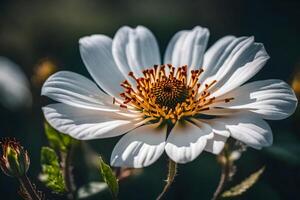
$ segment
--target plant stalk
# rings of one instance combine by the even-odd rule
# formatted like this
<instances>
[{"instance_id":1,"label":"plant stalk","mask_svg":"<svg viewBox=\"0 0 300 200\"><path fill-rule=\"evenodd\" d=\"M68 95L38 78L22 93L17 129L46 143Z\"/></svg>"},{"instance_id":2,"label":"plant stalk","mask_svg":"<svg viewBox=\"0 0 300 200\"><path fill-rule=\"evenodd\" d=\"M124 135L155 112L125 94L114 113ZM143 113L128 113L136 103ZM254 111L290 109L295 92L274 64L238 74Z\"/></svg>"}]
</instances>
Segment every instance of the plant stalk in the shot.
<instances>
[{"instance_id":1,"label":"plant stalk","mask_svg":"<svg viewBox=\"0 0 300 200\"><path fill-rule=\"evenodd\" d=\"M74 182L72 171L73 167L72 166L72 159L74 151L74 144L71 144L69 148L65 154L64 153L62 157L63 165L63 174L65 182L67 193L68 191L68 199L75 199L75 192L76 188Z\"/></svg>"},{"instance_id":2,"label":"plant stalk","mask_svg":"<svg viewBox=\"0 0 300 200\"><path fill-rule=\"evenodd\" d=\"M225 166L222 166L222 172L221 174L219 183L217 188L211 200L218 200L225 186L228 181L229 173Z\"/></svg>"},{"instance_id":3,"label":"plant stalk","mask_svg":"<svg viewBox=\"0 0 300 200\"><path fill-rule=\"evenodd\" d=\"M18 179L20 183L22 188L24 189L31 199L32 200L41 200L40 196L33 185L32 184L26 174L22 176L18 178Z\"/></svg>"},{"instance_id":4,"label":"plant stalk","mask_svg":"<svg viewBox=\"0 0 300 200\"><path fill-rule=\"evenodd\" d=\"M166 193L169 189L174 180L177 173L177 163L173 161L170 159L169 158L168 172L167 181L166 179L166 184L163 189L163 190L160 194L156 199L157 200L161 200L162 198Z\"/></svg>"},{"instance_id":5,"label":"plant stalk","mask_svg":"<svg viewBox=\"0 0 300 200\"><path fill-rule=\"evenodd\" d=\"M227 146L226 145L223 151L218 157L220 164L222 168L220 179L216 190L215 191L211 200L218 200L220 197L224 188L228 182L230 178L230 172L233 164L229 159L229 151Z\"/></svg>"}]
</instances>

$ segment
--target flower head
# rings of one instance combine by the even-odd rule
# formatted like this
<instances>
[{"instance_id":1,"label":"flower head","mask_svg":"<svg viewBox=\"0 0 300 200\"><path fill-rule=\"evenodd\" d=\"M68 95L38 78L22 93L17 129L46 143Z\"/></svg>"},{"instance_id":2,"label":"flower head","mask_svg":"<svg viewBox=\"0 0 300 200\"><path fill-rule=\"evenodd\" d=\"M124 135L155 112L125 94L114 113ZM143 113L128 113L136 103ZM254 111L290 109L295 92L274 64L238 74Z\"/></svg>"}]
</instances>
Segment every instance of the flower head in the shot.
<instances>
[{"instance_id":1,"label":"flower head","mask_svg":"<svg viewBox=\"0 0 300 200\"><path fill-rule=\"evenodd\" d=\"M159 47L153 34L146 28L141 25L136 28L124 27L119 29L113 39L103 35L94 35L81 38L79 42L80 53L88 71L97 84L78 74L65 71L54 74L45 83L42 89L42 94L60 102L43 107L43 111L46 118L51 125L62 132L83 140L112 137L125 134L116 145L111 155L111 164L115 166L140 167L148 166L157 160L165 151L172 160L179 163L186 163L196 159L204 150L217 154L222 150L228 137L232 137L254 148L259 149L272 144L272 131L264 119L275 120L286 118L294 112L297 104L297 100L293 91L287 84L279 80L267 80L243 84L254 76L264 65L269 57L263 45L255 42L253 37L241 37L227 36L220 39L205 52L209 36L209 30L198 26L191 30L183 30L174 35L167 47L163 62L161 62Z\"/></svg>"},{"instance_id":2,"label":"flower head","mask_svg":"<svg viewBox=\"0 0 300 200\"><path fill-rule=\"evenodd\" d=\"M186 66L178 67L177 69L170 64L168 64L168 76L165 69L165 65L157 66L159 65L154 65L152 69L147 69L143 71L143 77L137 79L131 71L129 74L136 82L136 90L126 79L121 85L125 90L125 92L120 94L124 101L119 105L126 108L128 104L135 109L141 111L147 120L159 121L160 119L167 120L174 124L181 119L185 117L192 117L198 114L205 110L209 110L209 105L215 101L215 97L209 97L208 89L218 81L214 80L210 83L205 85L205 89L199 92L199 89L201 85L198 81L200 76L203 71L202 69L198 70L190 70L191 77L188 79L188 67ZM227 98L218 101L228 102L234 98Z\"/></svg>"},{"instance_id":3,"label":"flower head","mask_svg":"<svg viewBox=\"0 0 300 200\"><path fill-rule=\"evenodd\" d=\"M30 85L28 80L24 73L20 68L21 67L17 65L8 59L0 56L0 104L1 104L5 107L11 110L17 110L21 108L30 107L32 104L32 96L29 85Z\"/></svg>"},{"instance_id":4,"label":"flower head","mask_svg":"<svg viewBox=\"0 0 300 200\"><path fill-rule=\"evenodd\" d=\"M2 147L2 155L0 159L0 166L2 170L7 176L18 177L25 175L28 170L30 164L30 160L27 151L21 146L19 142L14 139L10 139L8 138L6 139L5 139L0 143Z\"/></svg>"}]
</instances>

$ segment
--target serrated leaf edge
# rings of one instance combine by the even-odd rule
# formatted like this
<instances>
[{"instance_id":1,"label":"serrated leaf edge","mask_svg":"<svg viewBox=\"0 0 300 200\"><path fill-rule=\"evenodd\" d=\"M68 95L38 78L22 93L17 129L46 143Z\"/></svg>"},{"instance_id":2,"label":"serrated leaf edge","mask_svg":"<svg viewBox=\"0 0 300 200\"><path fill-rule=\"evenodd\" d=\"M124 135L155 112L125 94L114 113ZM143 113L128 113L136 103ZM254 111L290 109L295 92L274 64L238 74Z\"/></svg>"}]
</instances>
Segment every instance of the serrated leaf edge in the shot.
<instances>
[{"instance_id":1,"label":"serrated leaf edge","mask_svg":"<svg viewBox=\"0 0 300 200\"><path fill-rule=\"evenodd\" d=\"M234 186L228 190L222 193L221 197L225 198L238 196L244 193L245 192L255 184L258 180L261 175L264 171L265 170L265 166L264 166L257 171L253 173L248 177L242 181L242 182L235 186Z\"/></svg>"}]
</instances>

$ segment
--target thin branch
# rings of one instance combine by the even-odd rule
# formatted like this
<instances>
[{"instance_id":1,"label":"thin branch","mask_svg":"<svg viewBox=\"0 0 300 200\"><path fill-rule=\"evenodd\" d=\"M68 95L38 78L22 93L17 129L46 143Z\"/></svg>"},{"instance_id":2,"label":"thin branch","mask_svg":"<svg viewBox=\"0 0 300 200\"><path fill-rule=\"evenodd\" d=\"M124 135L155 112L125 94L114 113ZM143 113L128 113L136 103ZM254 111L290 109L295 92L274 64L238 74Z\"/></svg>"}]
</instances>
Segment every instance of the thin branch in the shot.
<instances>
[{"instance_id":1,"label":"thin branch","mask_svg":"<svg viewBox=\"0 0 300 200\"><path fill-rule=\"evenodd\" d=\"M73 169L72 164L72 158L74 150L74 144L70 144L70 146L66 153L65 153L61 156L62 158L62 163L63 173L66 189L68 193L68 199L75 199L75 192L76 188L74 182L74 180L72 172Z\"/></svg>"},{"instance_id":2,"label":"thin branch","mask_svg":"<svg viewBox=\"0 0 300 200\"><path fill-rule=\"evenodd\" d=\"M224 188L230 179L231 170L233 169L233 163L234 162L230 161L229 156L230 153L228 147L229 146L225 146L222 152L218 156L218 160L222 168L222 170L219 183L217 187L211 200L217 200L219 199L221 194L224 189Z\"/></svg>"},{"instance_id":3,"label":"thin branch","mask_svg":"<svg viewBox=\"0 0 300 200\"><path fill-rule=\"evenodd\" d=\"M219 183L217 188L211 200L215 200L219 199L220 196L227 182L228 182L229 174L228 170L225 168L227 168L226 166L222 166L222 172L221 174Z\"/></svg>"},{"instance_id":4,"label":"thin branch","mask_svg":"<svg viewBox=\"0 0 300 200\"><path fill-rule=\"evenodd\" d=\"M30 181L26 174L18 178L22 188L26 193L26 195L27 195L29 199L34 200L41 200L43 199L36 189Z\"/></svg>"},{"instance_id":5,"label":"thin branch","mask_svg":"<svg viewBox=\"0 0 300 200\"><path fill-rule=\"evenodd\" d=\"M177 163L173 161L170 159L169 158L168 174L166 182L166 184L163 189L163 190L160 194L156 199L157 200L161 200L162 198L168 190L173 182L177 173Z\"/></svg>"}]
</instances>

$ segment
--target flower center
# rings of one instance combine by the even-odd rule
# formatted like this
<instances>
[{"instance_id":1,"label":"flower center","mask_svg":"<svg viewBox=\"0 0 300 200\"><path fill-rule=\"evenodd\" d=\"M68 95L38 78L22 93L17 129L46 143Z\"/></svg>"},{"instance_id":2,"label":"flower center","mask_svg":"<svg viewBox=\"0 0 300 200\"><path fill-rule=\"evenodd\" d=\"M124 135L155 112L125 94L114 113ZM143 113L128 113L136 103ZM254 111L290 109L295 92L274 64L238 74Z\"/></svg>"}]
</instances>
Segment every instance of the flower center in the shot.
<instances>
[{"instance_id":1,"label":"flower center","mask_svg":"<svg viewBox=\"0 0 300 200\"><path fill-rule=\"evenodd\" d=\"M217 81L213 80L210 84L205 84L204 87L200 87L201 85L198 81L203 70L191 70L189 77L187 73L187 66L178 67L177 69L169 64L166 69L166 65L154 65L153 68L143 70L143 76L139 78L136 77L133 72L128 73L135 83L134 87L128 80L126 80L120 84L126 90L119 95L125 100L123 102L119 102L114 98L114 103L118 104L122 107L127 108L134 109L143 113L145 120L161 120L159 119L169 120L174 123L184 117L190 117L199 114L205 110L209 110L211 104L219 101L228 102L234 98L220 99L216 100L215 97L211 97L209 90Z\"/></svg>"},{"instance_id":2,"label":"flower center","mask_svg":"<svg viewBox=\"0 0 300 200\"><path fill-rule=\"evenodd\" d=\"M188 96L189 91L185 84L182 82L176 79L168 79L160 82L156 82L153 87L150 91L151 95L149 96L154 96L155 100L155 103L163 107L163 106L174 109L178 103L181 103L185 101Z\"/></svg>"}]
</instances>

